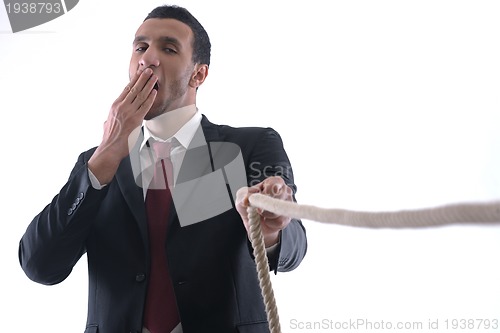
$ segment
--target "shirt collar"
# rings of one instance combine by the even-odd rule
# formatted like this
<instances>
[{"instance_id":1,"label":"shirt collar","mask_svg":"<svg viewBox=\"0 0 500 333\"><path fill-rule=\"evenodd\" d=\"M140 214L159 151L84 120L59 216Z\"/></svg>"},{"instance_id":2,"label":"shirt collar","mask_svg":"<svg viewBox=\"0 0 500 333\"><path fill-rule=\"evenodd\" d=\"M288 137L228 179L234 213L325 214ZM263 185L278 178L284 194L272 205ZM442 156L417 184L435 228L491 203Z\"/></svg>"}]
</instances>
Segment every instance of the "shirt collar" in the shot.
<instances>
[{"instance_id":1,"label":"shirt collar","mask_svg":"<svg viewBox=\"0 0 500 333\"><path fill-rule=\"evenodd\" d=\"M167 112L150 120L144 121L144 138L141 145L141 150L148 140L152 138L158 141L169 142L174 138L186 149L187 149L193 138L201 122L202 116L195 104L193 104L178 109ZM174 134L170 136L167 134L174 132Z\"/></svg>"}]
</instances>

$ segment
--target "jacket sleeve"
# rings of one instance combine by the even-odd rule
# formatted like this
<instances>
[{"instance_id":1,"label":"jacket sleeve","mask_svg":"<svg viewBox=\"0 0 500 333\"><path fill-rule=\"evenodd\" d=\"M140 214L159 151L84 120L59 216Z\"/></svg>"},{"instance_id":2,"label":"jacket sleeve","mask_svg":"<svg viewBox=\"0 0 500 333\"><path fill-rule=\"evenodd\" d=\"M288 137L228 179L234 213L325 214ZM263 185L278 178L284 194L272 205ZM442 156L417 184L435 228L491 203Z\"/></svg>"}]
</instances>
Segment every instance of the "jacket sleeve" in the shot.
<instances>
[{"instance_id":1,"label":"jacket sleeve","mask_svg":"<svg viewBox=\"0 0 500 333\"><path fill-rule=\"evenodd\" d=\"M68 276L79 259L85 252L85 243L92 226L93 221L103 197L108 189L95 190L90 183L86 162L93 152L89 151L80 155L67 182L53 199L33 220L29 225L19 244L19 258L21 266L28 277L34 281L48 285L56 284L62 281Z\"/></svg>"},{"instance_id":2,"label":"jacket sleeve","mask_svg":"<svg viewBox=\"0 0 500 333\"><path fill-rule=\"evenodd\" d=\"M281 176L285 182L293 191L293 199L295 202L295 195L297 188L294 182L294 178L292 168L288 157L284 148L282 140L278 132L270 128L267 128L261 138L253 148L248 163L248 182L250 186L255 185L267 178L273 176ZM269 258L270 269L276 273L277 271L284 272L293 270L298 266L306 254L307 248L307 243L306 232L300 220L292 219L288 226L281 232L279 245L273 256Z\"/></svg>"}]
</instances>

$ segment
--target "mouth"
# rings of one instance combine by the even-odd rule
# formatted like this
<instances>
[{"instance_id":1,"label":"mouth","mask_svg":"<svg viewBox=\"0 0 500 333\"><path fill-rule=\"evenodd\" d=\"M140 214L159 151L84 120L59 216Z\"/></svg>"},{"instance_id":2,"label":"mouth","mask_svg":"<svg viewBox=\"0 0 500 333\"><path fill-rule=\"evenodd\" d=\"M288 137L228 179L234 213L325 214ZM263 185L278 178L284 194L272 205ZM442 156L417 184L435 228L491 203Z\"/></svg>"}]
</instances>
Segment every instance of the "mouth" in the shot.
<instances>
[{"instance_id":1,"label":"mouth","mask_svg":"<svg viewBox=\"0 0 500 333\"><path fill-rule=\"evenodd\" d=\"M157 90L158 92L159 87L158 82L156 82L153 87L153 89Z\"/></svg>"}]
</instances>

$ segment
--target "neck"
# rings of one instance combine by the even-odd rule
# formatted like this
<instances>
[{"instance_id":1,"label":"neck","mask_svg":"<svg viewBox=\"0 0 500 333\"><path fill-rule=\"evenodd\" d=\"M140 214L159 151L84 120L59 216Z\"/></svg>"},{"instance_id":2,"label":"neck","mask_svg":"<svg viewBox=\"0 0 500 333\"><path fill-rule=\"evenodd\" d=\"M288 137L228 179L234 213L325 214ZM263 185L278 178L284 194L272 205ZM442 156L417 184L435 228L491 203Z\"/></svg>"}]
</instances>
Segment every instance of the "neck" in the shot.
<instances>
[{"instance_id":1,"label":"neck","mask_svg":"<svg viewBox=\"0 0 500 333\"><path fill-rule=\"evenodd\" d=\"M165 140L171 137L184 125L192 118L197 111L196 104L192 104L187 106L172 110L167 112L152 119L146 121L145 125L152 134L157 137L161 139Z\"/></svg>"}]
</instances>

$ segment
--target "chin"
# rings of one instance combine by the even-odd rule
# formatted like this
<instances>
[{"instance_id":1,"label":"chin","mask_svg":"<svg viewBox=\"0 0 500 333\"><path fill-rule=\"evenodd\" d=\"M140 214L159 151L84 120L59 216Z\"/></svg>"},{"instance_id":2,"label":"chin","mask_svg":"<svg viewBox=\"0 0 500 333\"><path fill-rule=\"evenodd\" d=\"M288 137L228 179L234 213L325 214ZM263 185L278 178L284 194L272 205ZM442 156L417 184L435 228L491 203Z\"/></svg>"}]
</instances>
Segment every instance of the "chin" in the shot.
<instances>
[{"instance_id":1,"label":"chin","mask_svg":"<svg viewBox=\"0 0 500 333\"><path fill-rule=\"evenodd\" d=\"M150 120L161 115L165 113L165 108L162 106L153 104L153 105L144 118L146 120Z\"/></svg>"},{"instance_id":2,"label":"chin","mask_svg":"<svg viewBox=\"0 0 500 333\"><path fill-rule=\"evenodd\" d=\"M153 119L161 114L156 112L155 112L152 110L151 110L145 115L144 120L149 120Z\"/></svg>"}]
</instances>

